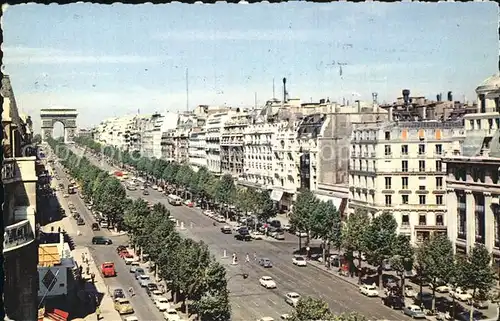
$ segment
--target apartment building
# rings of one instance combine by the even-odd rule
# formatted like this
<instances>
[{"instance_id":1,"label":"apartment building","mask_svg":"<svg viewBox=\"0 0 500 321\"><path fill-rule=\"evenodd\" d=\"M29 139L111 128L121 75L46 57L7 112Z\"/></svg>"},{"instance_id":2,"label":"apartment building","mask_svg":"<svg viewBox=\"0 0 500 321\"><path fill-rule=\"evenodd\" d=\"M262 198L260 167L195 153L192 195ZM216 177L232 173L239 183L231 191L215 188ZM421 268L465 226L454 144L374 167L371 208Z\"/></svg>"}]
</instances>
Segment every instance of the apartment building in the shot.
<instances>
[{"instance_id":1,"label":"apartment building","mask_svg":"<svg viewBox=\"0 0 500 321\"><path fill-rule=\"evenodd\" d=\"M189 134L192 127L196 126L196 120L195 116L191 113L184 113L179 115L179 117L176 129L173 136L173 142L174 158L177 163L182 164L189 162Z\"/></svg>"},{"instance_id":2,"label":"apartment building","mask_svg":"<svg viewBox=\"0 0 500 321\"><path fill-rule=\"evenodd\" d=\"M355 124L352 131L349 179L349 212L363 208L373 215L390 210L398 223L398 232L410 236L413 243L417 243L429 238L433 233L446 233L448 220L446 214L446 168L441 159L445 152L453 149L453 138L461 134L463 125L463 120L440 121L431 120L393 121L391 115L395 115L391 112L389 121L369 124ZM404 101L409 102L407 95Z\"/></svg>"},{"instance_id":3,"label":"apartment building","mask_svg":"<svg viewBox=\"0 0 500 321\"><path fill-rule=\"evenodd\" d=\"M244 153L244 138L245 130L249 124L249 120L250 114L246 111L240 111L238 108L235 113L230 115L228 120L223 125L220 142L221 154L221 171L225 174L231 174L234 178L239 179L239 177L243 175Z\"/></svg>"},{"instance_id":4,"label":"apartment building","mask_svg":"<svg viewBox=\"0 0 500 321\"><path fill-rule=\"evenodd\" d=\"M118 117L106 120L102 122L94 129L93 134L95 140L101 144L108 145L124 150L135 149L139 135L137 123L139 118L143 117L145 116L131 115L120 117Z\"/></svg>"},{"instance_id":5,"label":"apartment building","mask_svg":"<svg viewBox=\"0 0 500 321\"><path fill-rule=\"evenodd\" d=\"M9 77L3 75L1 93L4 98L2 115L3 137L2 141L4 156L2 167L2 180L4 195L3 212L4 230L3 239L1 243L4 259L4 301L6 316L13 320L37 320L37 291L38 287L37 256L38 248L36 222L37 224L37 184L38 180L36 151L31 144L33 135L31 118L19 113Z\"/></svg>"},{"instance_id":6,"label":"apartment building","mask_svg":"<svg viewBox=\"0 0 500 321\"><path fill-rule=\"evenodd\" d=\"M207 166L206 141L206 134L204 126L198 126L193 128L192 128L189 134L189 146L188 144L189 163L196 172L199 168Z\"/></svg>"},{"instance_id":7,"label":"apartment building","mask_svg":"<svg viewBox=\"0 0 500 321\"><path fill-rule=\"evenodd\" d=\"M216 174L221 174L221 148L220 144L222 131L225 123L230 117L229 110L224 112L220 112L209 115L205 126L206 134L206 144L207 166L208 170Z\"/></svg>"},{"instance_id":8,"label":"apartment building","mask_svg":"<svg viewBox=\"0 0 500 321\"><path fill-rule=\"evenodd\" d=\"M162 133L161 142L161 147L162 159L167 160L165 161L171 162L175 161L175 143L174 138L176 130L175 128L173 129L169 129L166 131Z\"/></svg>"},{"instance_id":9,"label":"apartment building","mask_svg":"<svg viewBox=\"0 0 500 321\"><path fill-rule=\"evenodd\" d=\"M500 76L497 74L487 79L476 88L477 102L475 113L471 113L464 116L464 136L458 147L443 156L443 161L446 165L447 171L446 181L447 185L448 233L455 246L457 253L465 253L477 243L484 244L493 255L496 266L500 269L500 192L499 181L500 159Z\"/></svg>"}]
</instances>

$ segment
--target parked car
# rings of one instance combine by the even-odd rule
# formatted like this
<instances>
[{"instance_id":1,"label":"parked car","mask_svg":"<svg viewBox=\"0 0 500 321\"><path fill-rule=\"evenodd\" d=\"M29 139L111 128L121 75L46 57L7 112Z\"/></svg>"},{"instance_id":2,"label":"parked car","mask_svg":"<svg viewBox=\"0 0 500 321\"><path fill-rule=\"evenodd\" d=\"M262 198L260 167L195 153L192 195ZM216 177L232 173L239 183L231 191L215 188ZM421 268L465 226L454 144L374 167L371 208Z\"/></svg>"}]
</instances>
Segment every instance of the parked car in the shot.
<instances>
[{"instance_id":1,"label":"parked car","mask_svg":"<svg viewBox=\"0 0 500 321\"><path fill-rule=\"evenodd\" d=\"M181 319L177 311L173 308L169 308L163 313L165 321L180 321Z\"/></svg>"},{"instance_id":2,"label":"parked car","mask_svg":"<svg viewBox=\"0 0 500 321\"><path fill-rule=\"evenodd\" d=\"M164 293L160 290L155 290L151 291L151 293L150 298L154 301L158 299L158 298L162 298Z\"/></svg>"},{"instance_id":3,"label":"parked car","mask_svg":"<svg viewBox=\"0 0 500 321\"><path fill-rule=\"evenodd\" d=\"M359 287L360 293L361 293L369 297L378 297L379 295L377 288L374 284L370 285L366 284L364 284Z\"/></svg>"},{"instance_id":4,"label":"parked car","mask_svg":"<svg viewBox=\"0 0 500 321\"><path fill-rule=\"evenodd\" d=\"M264 234L258 231L252 231L250 234L252 238L252 239L257 240L262 240L264 235Z\"/></svg>"},{"instance_id":5,"label":"parked car","mask_svg":"<svg viewBox=\"0 0 500 321\"><path fill-rule=\"evenodd\" d=\"M267 289L272 289L276 288L276 284L272 277L268 276L262 276L259 281L260 285L266 288Z\"/></svg>"},{"instance_id":6,"label":"parked car","mask_svg":"<svg viewBox=\"0 0 500 321\"><path fill-rule=\"evenodd\" d=\"M426 316L424 312L419 306L415 305L410 305L408 306L403 308L403 312L404 314L409 316L414 319L426 319Z\"/></svg>"},{"instance_id":7,"label":"parked car","mask_svg":"<svg viewBox=\"0 0 500 321\"><path fill-rule=\"evenodd\" d=\"M119 298L125 298L125 293L122 288L117 288L113 290L112 298L116 299Z\"/></svg>"},{"instance_id":8,"label":"parked car","mask_svg":"<svg viewBox=\"0 0 500 321\"><path fill-rule=\"evenodd\" d=\"M231 227L228 225L224 225L226 226L221 227L221 232L225 234L231 234L232 232Z\"/></svg>"},{"instance_id":9,"label":"parked car","mask_svg":"<svg viewBox=\"0 0 500 321\"><path fill-rule=\"evenodd\" d=\"M436 282L436 284L435 291L439 293L448 293L450 290L451 288L452 287L444 283L440 282ZM430 289L434 289L434 284L432 283L429 284Z\"/></svg>"},{"instance_id":10,"label":"parked car","mask_svg":"<svg viewBox=\"0 0 500 321\"><path fill-rule=\"evenodd\" d=\"M154 302L155 305L161 312L165 311L171 307L170 303L167 298L163 297L159 297L161 298L157 298Z\"/></svg>"},{"instance_id":11,"label":"parked car","mask_svg":"<svg viewBox=\"0 0 500 321\"><path fill-rule=\"evenodd\" d=\"M278 232L272 236L277 240L285 240L285 237L284 232Z\"/></svg>"},{"instance_id":12,"label":"parked car","mask_svg":"<svg viewBox=\"0 0 500 321\"><path fill-rule=\"evenodd\" d=\"M134 310L130 303L128 299L124 298L117 298L119 299L115 299L114 304L115 309L120 315L133 313L135 311Z\"/></svg>"},{"instance_id":13,"label":"parked car","mask_svg":"<svg viewBox=\"0 0 500 321\"><path fill-rule=\"evenodd\" d=\"M297 266L307 266L307 262L305 258L301 256L294 256L292 259L292 263Z\"/></svg>"},{"instance_id":14,"label":"parked car","mask_svg":"<svg viewBox=\"0 0 500 321\"><path fill-rule=\"evenodd\" d=\"M459 287L455 289L451 289L449 292L451 297L463 302L467 301L471 299L472 299L472 295Z\"/></svg>"},{"instance_id":15,"label":"parked car","mask_svg":"<svg viewBox=\"0 0 500 321\"><path fill-rule=\"evenodd\" d=\"M383 304L394 309L398 309L397 310L404 308L405 305L404 298L399 296L389 295L390 296L383 297L382 300Z\"/></svg>"},{"instance_id":16,"label":"parked car","mask_svg":"<svg viewBox=\"0 0 500 321\"><path fill-rule=\"evenodd\" d=\"M99 231L100 229L99 225L97 224L99 223L94 223L96 222L92 223L92 227L91 225L93 231Z\"/></svg>"},{"instance_id":17,"label":"parked car","mask_svg":"<svg viewBox=\"0 0 500 321\"><path fill-rule=\"evenodd\" d=\"M138 279L140 286L145 288L150 282L150 277L147 275L143 274L139 276Z\"/></svg>"},{"instance_id":18,"label":"parked car","mask_svg":"<svg viewBox=\"0 0 500 321\"><path fill-rule=\"evenodd\" d=\"M271 268L273 266L271 260L267 258L263 258L259 259L259 265L265 268Z\"/></svg>"},{"instance_id":19,"label":"parked car","mask_svg":"<svg viewBox=\"0 0 500 321\"><path fill-rule=\"evenodd\" d=\"M135 261L131 263L130 266L129 272L131 273L135 273L135 272L137 268L140 268L140 266L139 262Z\"/></svg>"},{"instance_id":20,"label":"parked car","mask_svg":"<svg viewBox=\"0 0 500 321\"><path fill-rule=\"evenodd\" d=\"M288 292L285 296L285 302L290 305L294 307L296 307L296 306L299 301L301 297L298 293L294 292Z\"/></svg>"},{"instance_id":21,"label":"parked car","mask_svg":"<svg viewBox=\"0 0 500 321\"><path fill-rule=\"evenodd\" d=\"M405 285L404 288L404 293L405 297L412 298L414 298L416 295L416 291L414 289L411 285Z\"/></svg>"},{"instance_id":22,"label":"parked car","mask_svg":"<svg viewBox=\"0 0 500 321\"><path fill-rule=\"evenodd\" d=\"M84 222L83 218L79 217L77 220L77 225L80 226L85 225L85 220Z\"/></svg>"}]
</instances>

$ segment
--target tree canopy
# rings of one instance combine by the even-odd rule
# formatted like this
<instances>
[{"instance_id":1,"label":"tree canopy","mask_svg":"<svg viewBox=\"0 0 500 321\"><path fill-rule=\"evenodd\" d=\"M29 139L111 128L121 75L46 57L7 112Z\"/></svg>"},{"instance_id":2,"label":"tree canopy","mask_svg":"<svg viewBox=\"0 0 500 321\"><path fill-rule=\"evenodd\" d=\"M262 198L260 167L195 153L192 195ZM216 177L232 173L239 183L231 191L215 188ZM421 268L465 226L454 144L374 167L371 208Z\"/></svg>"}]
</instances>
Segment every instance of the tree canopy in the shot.
<instances>
[{"instance_id":1,"label":"tree canopy","mask_svg":"<svg viewBox=\"0 0 500 321\"><path fill-rule=\"evenodd\" d=\"M338 315L333 314L329 308L327 303L320 299L309 297L304 297L299 300L294 311L292 311L290 320L295 321L308 321L313 320L336 321L368 321L368 319L361 315L356 313L346 313Z\"/></svg>"}]
</instances>

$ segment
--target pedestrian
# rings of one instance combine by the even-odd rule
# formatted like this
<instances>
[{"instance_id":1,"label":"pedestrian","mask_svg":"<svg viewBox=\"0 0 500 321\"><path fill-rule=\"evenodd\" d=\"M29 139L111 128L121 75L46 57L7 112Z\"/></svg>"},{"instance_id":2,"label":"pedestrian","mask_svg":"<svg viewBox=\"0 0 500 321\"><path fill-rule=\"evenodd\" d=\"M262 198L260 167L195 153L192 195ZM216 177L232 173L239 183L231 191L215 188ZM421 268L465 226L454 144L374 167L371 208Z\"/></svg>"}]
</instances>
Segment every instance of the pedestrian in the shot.
<instances>
[{"instance_id":1,"label":"pedestrian","mask_svg":"<svg viewBox=\"0 0 500 321\"><path fill-rule=\"evenodd\" d=\"M81 256L82 262L86 261L85 260L85 253L82 253Z\"/></svg>"},{"instance_id":2,"label":"pedestrian","mask_svg":"<svg viewBox=\"0 0 500 321\"><path fill-rule=\"evenodd\" d=\"M91 276L91 281L93 285L95 282L95 275L92 271Z\"/></svg>"},{"instance_id":3,"label":"pedestrian","mask_svg":"<svg viewBox=\"0 0 500 321\"><path fill-rule=\"evenodd\" d=\"M257 259L257 255L255 251L253 257L254 257L254 261L258 260Z\"/></svg>"},{"instance_id":4,"label":"pedestrian","mask_svg":"<svg viewBox=\"0 0 500 321\"><path fill-rule=\"evenodd\" d=\"M51 232L54 232L54 226L51 226Z\"/></svg>"},{"instance_id":5,"label":"pedestrian","mask_svg":"<svg viewBox=\"0 0 500 321\"><path fill-rule=\"evenodd\" d=\"M100 320L101 310L100 312L100 308L98 305L96 309L95 313L96 311L96 316L98 321Z\"/></svg>"},{"instance_id":6,"label":"pedestrian","mask_svg":"<svg viewBox=\"0 0 500 321\"><path fill-rule=\"evenodd\" d=\"M247 252L246 257L245 259L246 263L250 262L250 258L248 253Z\"/></svg>"},{"instance_id":7,"label":"pedestrian","mask_svg":"<svg viewBox=\"0 0 500 321\"><path fill-rule=\"evenodd\" d=\"M90 268L87 264L86 270L86 274L89 275L90 273Z\"/></svg>"},{"instance_id":8,"label":"pedestrian","mask_svg":"<svg viewBox=\"0 0 500 321\"><path fill-rule=\"evenodd\" d=\"M58 227L58 233L61 233L61 227Z\"/></svg>"}]
</instances>

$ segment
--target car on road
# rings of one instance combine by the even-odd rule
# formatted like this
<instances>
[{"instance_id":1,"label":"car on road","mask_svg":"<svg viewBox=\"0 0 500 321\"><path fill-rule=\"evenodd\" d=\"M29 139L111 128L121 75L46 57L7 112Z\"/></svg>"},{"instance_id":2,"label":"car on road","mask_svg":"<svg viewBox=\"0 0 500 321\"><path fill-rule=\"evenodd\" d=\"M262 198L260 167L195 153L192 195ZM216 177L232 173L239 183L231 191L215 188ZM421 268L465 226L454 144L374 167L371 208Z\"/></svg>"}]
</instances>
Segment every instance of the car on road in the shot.
<instances>
[{"instance_id":1,"label":"car on road","mask_svg":"<svg viewBox=\"0 0 500 321\"><path fill-rule=\"evenodd\" d=\"M215 218L216 221L220 223L222 223L226 222L226 218L222 215L217 215Z\"/></svg>"},{"instance_id":2,"label":"car on road","mask_svg":"<svg viewBox=\"0 0 500 321\"><path fill-rule=\"evenodd\" d=\"M140 266L139 262L135 261L131 263L130 266L129 272L131 273L135 273L135 272L137 268L140 268Z\"/></svg>"},{"instance_id":3,"label":"car on road","mask_svg":"<svg viewBox=\"0 0 500 321\"><path fill-rule=\"evenodd\" d=\"M94 236L92 239L92 244L99 245L111 245L113 243L112 240L106 237L100 236Z\"/></svg>"},{"instance_id":4,"label":"car on road","mask_svg":"<svg viewBox=\"0 0 500 321\"><path fill-rule=\"evenodd\" d=\"M307 262L305 258L302 256L294 256L292 259L292 263L297 266L307 266Z\"/></svg>"},{"instance_id":5,"label":"car on road","mask_svg":"<svg viewBox=\"0 0 500 321\"><path fill-rule=\"evenodd\" d=\"M151 282L147 284L146 288L146 292L150 298L151 298L154 291L159 291L159 289L156 283Z\"/></svg>"},{"instance_id":6,"label":"car on road","mask_svg":"<svg viewBox=\"0 0 500 321\"><path fill-rule=\"evenodd\" d=\"M146 196L151 194L149 192L148 190L147 190L143 190L142 195Z\"/></svg>"},{"instance_id":7,"label":"car on road","mask_svg":"<svg viewBox=\"0 0 500 321\"><path fill-rule=\"evenodd\" d=\"M122 288L117 288L115 289L114 289L112 294L112 298L116 299L119 298L125 298L125 293Z\"/></svg>"},{"instance_id":8,"label":"car on road","mask_svg":"<svg viewBox=\"0 0 500 321\"><path fill-rule=\"evenodd\" d=\"M260 266L264 267L265 268L271 268L273 266L271 260L267 258L260 258L258 262Z\"/></svg>"},{"instance_id":9,"label":"car on road","mask_svg":"<svg viewBox=\"0 0 500 321\"><path fill-rule=\"evenodd\" d=\"M250 237L251 235L252 239L257 240L262 240L264 235L264 234L258 231L252 231L250 234Z\"/></svg>"},{"instance_id":10,"label":"car on road","mask_svg":"<svg viewBox=\"0 0 500 321\"><path fill-rule=\"evenodd\" d=\"M241 229L234 235L235 239L243 241L251 241L252 239L248 230L246 229Z\"/></svg>"},{"instance_id":11,"label":"car on road","mask_svg":"<svg viewBox=\"0 0 500 321\"><path fill-rule=\"evenodd\" d=\"M226 225L222 227L221 228L221 232L225 234L231 234L232 232L231 227L227 225Z\"/></svg>"},{"instance_id":12,"label":"car on road","mask_svg":"<svg viewBox=\"0 0 500 321\"><path fill-rule=\"evenodd\" d=\"M165 321L180 321L181 319L177 311L173 308L169 308L163 313Z\"/></svg>"},{"instance_id":13,"label":"car on road","mask_svg":"<svg viewBox=\"0 0 500 321\"><path fill-rule=\"evenodd\" d=\"M295 235L301 238L307 237L308 235L308 233L307 232L303 232L297 231L296 230Z\"/></svg>"},{"instance_id":14,"label":"car on road","mask_svg":"<svg viewBox=\"0 0 500 321\"><path fill-rule=\"evenodd\" d=\"M125 256L124 261L126 265L131 265L132 263L137 261L137 258L136 258L132 256L133 257L126 257Z\"/></svg>"},{"instance_id":15,"label":"car on road","mask_svg":"<svg viewBox=\"0 0 500 321\"><path fill-rule=\"evenodd\" d=\"M138 279L140 286L145 288L150 282L150 277L147 275L143 275L145 274L138 276Z\"/></svg>"},{"instance_id":16,"label":"car on road","mask_svg":"<svg viewBox=\"0 0 500 321\"><path fill-rule=\"evenodd\" d=\"M129 316L125 318L124 321L139 321L139 319L135 316Z\"/></svg>"},{"instance_id":17,"label":"car on road","mask_svg":"<svg viewBox=\"0 0 500 321\"><path fill-rule=\"evenodd\" d=\"M135 269L134 276L137 281L141 275L145 275L145 270L143 268L139 267L138 267Z\"/></svg>"},{"instance_id":18,"label":"car on road","mask_svg":"<svg viewBox=\"0 0 500 321\"><path fill-rule=\"evenodd\" d=\"M274 321L274 318L270 317L263 317L257 320L258 321Z\"/></svg>"},{"instance_id":19,"label":"car on road","mask_svg":"<svg viewBox=\"0 0 500 321\"><path fill-rule=\"evenodd\" d=\"M277 240L285 240L285 236L284 232L280 231L282 232L275 232L277 233L273 234L273 238L275 238Z\"/></svg>"},{"instance_id":20,"label":"car on road","mask_svg":"<svg viewBox=\"0 0 500 321\"><path fill-rule=\"evenodd\" d=\"M285 302L290 305L294 307L296 307L301 297L298 293L294 292L287 292L285 296Z\"/></svg>"},{"instance_id":21,"label":"car on road","mask_svg":"<svg viewBox=\"0 0 500 321\"><path fill-rule=\"evenodd\" d=\"M416 291L414 289L411 285L405 285L404 288L404 293L405 297L412 298L414 298L416 295Z\"/></svg>"},{"instance_id":22,"label":"car on road","mask_svg":"<svg viewBox=\"0 0 500 321\"><path fill-rule=\"evenodd\" d=\"M119 298L114 300L114 307L117 312L121 315L125 314L129 314L134 313L134 310L128 299L124 298Z\"/></svg>"},{"instance_id":23,"label":"car on road","mask_svg":"<svg viewBox=\"0 0 500 321\"><path fill-rule=\"evenodd\" d=\"M264 276L260 278L259 283L264 287L267 289L272 289L276 288L276 284L272 277L268 276Z\"/></svg>"},{"instance_id":24,"label":"car on road","mask_svg":"<svg viewBox=\"0 0 500 321\"><path fill-rule=\"evenodd\" d=\"M424 312L419 306L415 305L410 305L403 308L403 312L404 314L409 316L414 319L426 319L426 316Z\"/></svg>"},{"instance_id":25,"label":"car on road","mask_svg":"<svg viewBox=\"0 0 500 321\"><path fill-rule=\"evenodd\" d=\"M370 285L368 284L364 284L359 287L360 294L361 293L366 296L371 297L378 297L379 295L377 288L375 285L375 284Z\"/></svg>"},{"instance_id":26,"label":"car on road","mask_svg":"<svg viewBox=\"0 0 500 321\"><path fill-rule=\"evenodd\" d=\"M289 224L284 224L283 223L282 228L284 231L289 231L291 229L291 225Z\"/></svg>"},{"instance_id":27,"label":"car on road","mask_svg":"<svg viewBox=\"0 0 500 321\"><path fill-rule=\"evenodd\" d=\"M167 298L164 297L160 297L154 300L154 302L155 306L159 309L158 310L162 312L165 311L171 307L171 305Z\"/></svg>"},{"instance_id":28,"label":"car on road","mask_svg":"<svg viewBox=\"0 0 500 321\"><path fill-rule=\"evenodd\" d=\"M99 225L97 224L99 223L94 223L96 222L92 223L91 227L93 231L99 231L100 229Z\"/></svg>"},{"instance_id":29,"label":"car on road","mask_svg":"<svg viewBox=\"0 0 500 321\"><path fill-rule=\"evenodd\" d=\"M469 300L472 299L472 295L459 287L455 289L452 289L449 291L450 297L454 298L460 301L464 302Z\"/></svg>"},{"instance_id":30,"label":"car on road","mask_svg":"<svg viewBox=\"0 0 500 321\"><path fill-rule=\"evenodd\" d=\"M64 193L63 196L63 198L67 198L70 196L68 194Z\"/></svg>"},{"instance_id":31,"label":"car on road","mask_svg":"<svg viewBox=\"0 0 500 321\"><path fill-rule=\"evenodd\" d=\"M405 304L404 298L400 296L396 295L389 295L382 298L382 301L384 305L389 307L393 309L399 310L404 308Z\"/></svg>"},{"instance_id":32,"label":"car on road","mask_svg":"<svg viewBox=\"0 0 500 321\"><path fill-rule=\"evenodd\" d=\"M190 200L186 200L184 203L184 205L191 208L194 207L194 203Z\"/></svg>"},{"instance_id":33,"label":"car on road","mask_svg":"<svg viewBox=\"0 0 500 321\"><path fill-rule=\"evenodd\" d=\"M77 225L80 226L85 225L85 220L84 222L83 218L79 217L77 220Z\"/></svg>"}]
</instances>

